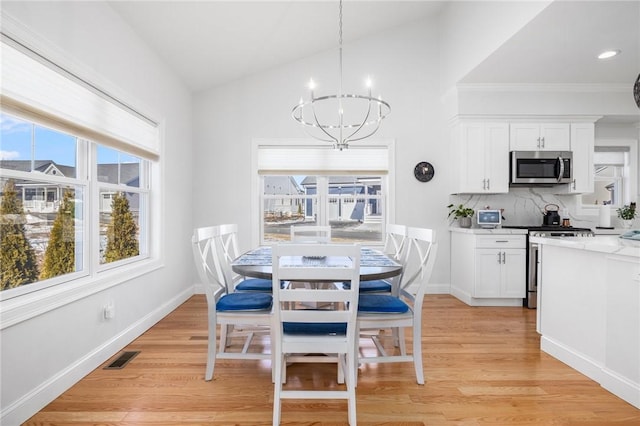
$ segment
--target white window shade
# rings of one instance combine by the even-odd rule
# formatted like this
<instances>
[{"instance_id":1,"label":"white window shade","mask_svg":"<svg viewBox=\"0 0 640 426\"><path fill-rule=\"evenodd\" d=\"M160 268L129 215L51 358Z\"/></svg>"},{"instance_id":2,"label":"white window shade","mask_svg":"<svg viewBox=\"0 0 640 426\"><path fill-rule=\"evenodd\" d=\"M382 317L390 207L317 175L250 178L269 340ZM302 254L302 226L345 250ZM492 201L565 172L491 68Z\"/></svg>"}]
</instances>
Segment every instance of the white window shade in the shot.
<instances>
[{"instance_id":1,"label":"white window shade","mask_svg":"<svg viewBox=\"0 0 640 426\"><path fill-rule=\"evenodd\" d=\"M351 147L342 151L336 150L329 146L325 147L315 146L259 146L257 155L258 173L267 174L274 172L315 172L349 174L365 172L374 172L380 174L387 174L389 167L389 152L386 146Z\"/></svg>"},{"instance_id":2,"label":"white window shade","mask_svg":"<svg viewBox=\"0 0 640 426\"><path fill-rule=\"evenodd\" d=\"M148 158L158 157L159 152L159 130L156 123L125 106L89 84L77 78L71 78L58 70L54 64L47 64L47 60L34 53L29 55L8 44L4 39L1 45L2 64L0 86L3 105L45 118L54 119L70 124L85 136L119 149L123 148Z\"/></svg>"}]
</instances>

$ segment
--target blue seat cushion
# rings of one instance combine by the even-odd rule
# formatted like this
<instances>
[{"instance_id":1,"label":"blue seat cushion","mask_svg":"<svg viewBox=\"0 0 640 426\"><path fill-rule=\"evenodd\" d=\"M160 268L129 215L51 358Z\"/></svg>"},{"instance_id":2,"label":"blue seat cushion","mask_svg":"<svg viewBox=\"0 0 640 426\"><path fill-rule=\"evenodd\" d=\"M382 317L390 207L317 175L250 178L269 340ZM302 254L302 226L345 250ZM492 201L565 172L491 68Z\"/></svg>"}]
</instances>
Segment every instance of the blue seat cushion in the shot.
<instances>
[{"instance_id":1,"label":"blue seat cushion","mask_svg":"<svg viewBox=\"0 0 640 426\"><path fill-rule=\"evenodd\" d=\"M262 310L270 309L272 305L272 297L270 294L255 292L249 292L245 293L232 293L222 296L218 301L215 308L219 311L239 311Z\"/></svg>"},{"instance_id":2,"label":"blue seat cushion","mask_svg":"<svg viewBox=\"0 0 640 426\"><path fill-rule=\"evenodd\" d=\"M373 292L391 292L391 285L389 282L382 280L374 280L370 281L360 281L359 291L360 293ZM350 289L350 282L343 282L343 289Z\"/></svg>"},{"instance_id":3,"label":"blue seat cushion","mask_svg":"<svg viewBox=\"0 0 640 426\"><path fill-rule=\"evenodd\" d=\"M304 335L346 335L347 323L311 323L289 322L283 322L283 331L285 334Z\"/></svg>"},{"instance_id":4,"label":"blue seat cushion","mask_svg":"<svg viewBox=\"0 0 640 426\"><path fill-rule=\"evenodd\" d=\"M243 291L266 292L272 292L272 280L268 279L254 278L248 278L239 283L235 288L236 291Z\"/></svg>"},{"instance_id":5,"label":"blue seat cushion","mask_svg":"<svg viewBox=\"0 0 640 426\"><path fill-rule=\"evenodd\" d=\"M360 295L359 297L358 312L379 313L405 313L409 311L409 306L397 297L386 295L371 294L369 295Z\"/></svg>"}]
</instances>

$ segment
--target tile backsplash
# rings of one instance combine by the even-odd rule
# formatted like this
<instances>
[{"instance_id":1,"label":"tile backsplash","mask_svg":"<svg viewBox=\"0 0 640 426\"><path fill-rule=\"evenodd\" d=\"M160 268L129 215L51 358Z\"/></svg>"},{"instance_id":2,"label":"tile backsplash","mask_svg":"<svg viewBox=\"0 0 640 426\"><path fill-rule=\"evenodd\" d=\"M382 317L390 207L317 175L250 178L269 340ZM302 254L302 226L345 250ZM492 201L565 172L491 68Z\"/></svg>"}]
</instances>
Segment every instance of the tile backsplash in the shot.
<instances>
[{"instance_id":1,"label":"tile backsplash","mask_svg":"<svg viewBox=\"0 0 640 426\"><path fill-rule=\"evenodd\" d=\"M566 209L572 226L594 228L599 224L598 209L585 208L580 205L580 195L559 195L554 193L555 189L551 187L523 187L521 188L510 188L509 194L469 194L451 195L449 199L452 204L462 204L475 210L482 209L488 206L493 209L504 209L504 215L503 225L523 225L527 226L542 225L545 206L549 204L554 204L558 206L560 215L564 215L562 210ZM616 215L615 210L612 209L611 226L620 227L620 222Z\"/></svg>"}]
</instances>

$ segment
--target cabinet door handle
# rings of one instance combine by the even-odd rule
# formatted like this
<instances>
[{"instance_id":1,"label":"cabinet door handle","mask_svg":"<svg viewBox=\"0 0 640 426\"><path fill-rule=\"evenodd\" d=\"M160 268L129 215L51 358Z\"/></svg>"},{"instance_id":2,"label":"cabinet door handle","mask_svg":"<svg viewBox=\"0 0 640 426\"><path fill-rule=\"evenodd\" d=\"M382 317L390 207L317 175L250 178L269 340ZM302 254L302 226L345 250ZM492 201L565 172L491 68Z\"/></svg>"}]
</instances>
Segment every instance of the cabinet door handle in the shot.
<instances>
[{"instance_id":1,"label":"cabinet door handle","mask_svg":"<svg viewBox=\"0 0 640 426\"><path fill-rule=\"evenodd\" d=\"M502 252L502 263L505 264L506 264L506 252Z\"/></svg>"},{"instance_id":2,"label":"cabinet door handle","mask_svg":"<svg viewBox=\"0 0 640 426\"><path fill-rule=\"evenodd\" d=\"M537 139L537 147L540 148L541 148L541 139L539 136Z\"/></svg>"},{"instance_id":3,"label":"cabinet door handle","mask_svg":"<svg viewBox=\"0 0 640 426\"><path fill-rule=\"evenodd\" d=\"M499 251L497 255L498 257L498 262L499 264L503 263L501 261L501 254Z\"/></svg>"},{"instance_id":4,"label":"cabinet door handle","mask_svg":"<svg viewBox=\"0 0 640 426\"><path fill-rule=\"evenodd\" d=\"M487 179L487 190L490 190L490 179Z\"/></svg>"},{"instance_id":5,"label":"cabinet door handle","mask_svg":"<svg viewBox=\"0 0 640 426\"><path fill-rule=\"evenodd\" d=\"M495 240L496 243L506 243L510 241L507 240Z\"/></svg>"},{"instance_id":6,"label":"cabinet door handle","mask_svg":"<svg viewBox=\"0 0 640 426\"><path fill-rule=\"evenodd\" d=\"M486 179L481 180L483 181L483 190L487 189L486 188Z\"/></svg>"}]
</instances>

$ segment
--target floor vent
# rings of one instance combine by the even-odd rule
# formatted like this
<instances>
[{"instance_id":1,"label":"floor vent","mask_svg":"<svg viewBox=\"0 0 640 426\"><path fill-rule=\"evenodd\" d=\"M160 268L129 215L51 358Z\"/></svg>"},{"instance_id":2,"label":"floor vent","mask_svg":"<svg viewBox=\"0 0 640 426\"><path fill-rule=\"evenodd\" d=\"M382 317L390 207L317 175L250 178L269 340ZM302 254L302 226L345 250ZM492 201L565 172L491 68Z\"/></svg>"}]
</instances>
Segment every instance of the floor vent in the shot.
<instances>
[{"instance_id":1,"label":"floor vent","mask_svg":"<svg viewBox=\"0 0 640 426\"><path fill-rule=\"evenodd\" d=\"M125 367L132 359L140 353L140 351L128 351L123 353L111 363L107 366L103 368L106 370L115 369L121 369Z\"/></svg>"}]
</instances>

